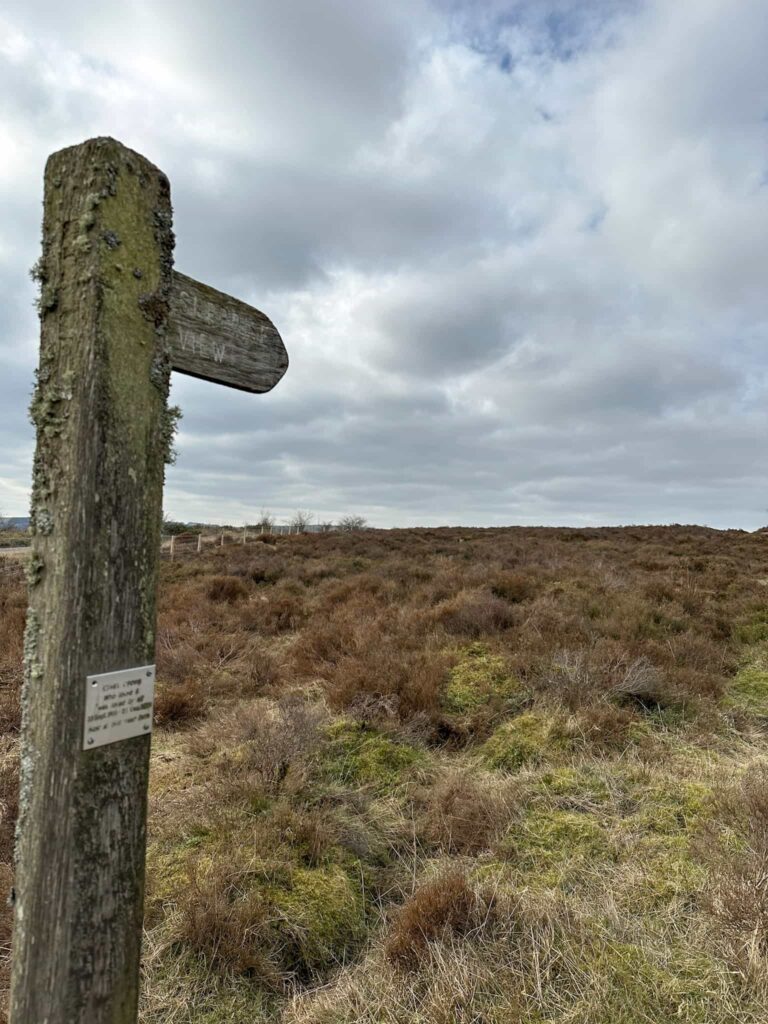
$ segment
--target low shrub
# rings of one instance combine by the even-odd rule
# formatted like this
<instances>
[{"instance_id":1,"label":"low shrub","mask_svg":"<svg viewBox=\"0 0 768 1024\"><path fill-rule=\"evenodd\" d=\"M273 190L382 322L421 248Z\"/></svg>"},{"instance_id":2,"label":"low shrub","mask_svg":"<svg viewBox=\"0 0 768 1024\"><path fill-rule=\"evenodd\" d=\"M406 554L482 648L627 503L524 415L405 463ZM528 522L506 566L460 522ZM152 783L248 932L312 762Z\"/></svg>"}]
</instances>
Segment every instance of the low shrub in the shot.
<instances>
[{"instance_id":1,"label":"low shrub","mask_svg":"<svg viewBox=\"0 0 768 1024\"><path fill-rule=\"evenodd\" d=\"M0 863L10 864L13 860L15 841L15 828L19 805L19 772L18 765L15 760L5 764L0 772Z\"/></svg>"},{"instance_id":2,"label":"low shrub","mask_svg":"<svg viewBox=\"0 0 768 1024\"><path fill-rule=\"evenodd\" d=\"M441 777L435 785L426 790L422 798L422 816L420 822L420 831L429 845L447 854L474 855L490 848L495 837L505 829L518 810L519 798L515 789L507 783L499 785L494 780L479 778L466 771L453 771Z\"/></svg>"},{"instance_id":3,"label":"low shrub","mask_svg":"<svg viewBox=\"0 0 768 1024\"><path fill-rule=\"evenodd\" d=\"M26 596L21 586L14 583L4 595L0 587L0 736L6 733L17 734L21 723L21 694L23 679L23 640L26 616Z\"/></svg>"},{"instance_id":4,"label":"low shrub","mask_svg":"<svg viewBox=\"0 0 768 1024\"><path fill-rule=\"evenodd\" d=\"M209 581L206 588L206 595L212 601L233 604L245 600L249 595L249 590L246 584L239 578L235 576L214 576Z\"/></svg>"},{"instance_id":5,"label":"low shrub","mask_svg":"<svg viewBox=\"0 0 768 1024\"><path fill-rule=\"evenodd\" d=\"M489 589L493 595L513 604L532 599L536 595L537 589L535 582L530 576L515 572L502 572L493 576L489 582Z\"/></svg>"},{"instance_id":6,"label":"low shrub","mask_svg":"<svg viewBox=\"0 0 768 1024\"><path fill-rule=\"evenodd\" d=\"M392 963L407 970L416 969L428 953L430 945L441 940L450 940L466 936L489 922L493 914L494 898L483 891L477 891L460 870L452 870L418 888L397 914L385 938L385 955Z\"/></svg>"},{"instance_id":7,"label":"low shrub","mask_svg":"<svg viewBox=\"0 0 768 1024\"><path fill-rule=\"evenodd\" d=\"M485 590L479 591L465 591L437 606L433 613L434 621L443 627L449 634L476 639L491 634L502 632L515 625L518 619L515 609L506 601Z\"/></svg>"},{"instance_id":8,"label":"low shrub","mask_svg":"<svg viewBox=\"0 0 768 1024\"><path fill-rule=\"evenodd\" d=\"M275 702L263 701L259 705L238 712L234 735L240 746L240 756L237 767L241 771L254 772L267 792L276 793L292 765L310 758L322 740L321 730L327 716L324 706L289 694Z\"/></svg>"},{"instance_id":9,"label":"low shrub","mask_svg":"<svg viewBox=\"0 0 768 1024\"><path fill-rule=\"evenodd\" d=\"M201 684L195 681L189 681L185 683L159 683L155 697L154 710L154 721L157 726L168 728L178 728L188 723L196 721L203 717L206 711L206 700Z\"/></svg>"},{"instance_id":10,"label":"low shrub","mask_svg":"<svg viewBox=\"0 0 768 1024\"><path fill-rule=\"evenodd\" d=\"M302 596L289 590L274 588L267 594L260 594L241 609L240 620L242 627L246 630L257 632L265 636L274 636L294 631L305 621L306 613Z\"/></svg>"}]
</instances>

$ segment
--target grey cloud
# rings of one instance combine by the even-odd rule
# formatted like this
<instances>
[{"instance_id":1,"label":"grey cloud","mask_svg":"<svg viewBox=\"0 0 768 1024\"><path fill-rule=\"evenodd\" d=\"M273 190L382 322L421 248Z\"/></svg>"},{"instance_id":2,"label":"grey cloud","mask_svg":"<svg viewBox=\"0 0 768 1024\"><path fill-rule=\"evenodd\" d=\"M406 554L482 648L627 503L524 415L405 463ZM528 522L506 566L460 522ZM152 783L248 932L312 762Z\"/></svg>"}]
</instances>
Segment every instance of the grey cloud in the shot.
<instances>
[{"instance_id":1,"label":"grey cloud","mask_svg":"<svg viewBox=\"0 0 768 1024\"><path fill-rule=\"evenodd\" d=\"M726 0L698 6L612 0L468 3L226 2L213 12L209 3L50 6L9 0L2 17L26 38L10 52L0 37L1 139L15 140L0 174L0 297L4 372L0 378L0 510L22 515L32 445L26 414L38 330L26 270L37 254L43 162L49 151L92 134L109 133L144 152L168 172L173 184L179 268L258 304L280 324L293 362L285 379L270 395L251 397L178 376L172 395L184 408L178 463L168 473L166 506L184 518L242 520L269 506L282 515L306 506L324 518L355 510L378 523L691 521L754 526L764 522L768 310L763 279L768 249L768 190L763 189L766 93L762 54L768 19L760 0L745 0L735 20Z\"/></svg>"},{"instance_id":2,"label":"grey cloud","mask_svg":"<svg viewBox=\"0 0 768 1024\"><path fill-rule=\"evenodd\" d=\"M298 287L327 268L351 263L362 270L382 272L394 267L430 259L434 253L503 236L505 220L503 206L473 188L464 190L455 182L408 184L345 166L334 168L291 167L276 175L273 167L235 162L222 189L209 197L182 173L175 181L174 198L179 235L178 259L194 270L206 264L212 251L219 254L215 264L219 274L256 280L266 287Z\"/></svg>"}]
</instances>

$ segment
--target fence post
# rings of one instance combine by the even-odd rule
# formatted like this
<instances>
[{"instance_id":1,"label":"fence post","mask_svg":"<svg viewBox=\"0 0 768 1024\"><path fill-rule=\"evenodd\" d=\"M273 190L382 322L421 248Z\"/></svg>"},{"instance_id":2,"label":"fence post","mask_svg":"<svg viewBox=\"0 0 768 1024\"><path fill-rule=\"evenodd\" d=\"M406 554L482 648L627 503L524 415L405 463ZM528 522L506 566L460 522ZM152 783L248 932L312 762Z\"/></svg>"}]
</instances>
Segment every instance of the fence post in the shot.
<instances>
[{"instance_id":1,"label":"fence post","mask_svg":"<svg viewBox=\"0 0 768 1024\"><path fill-rule=\"evenodd\" d=\"M197 553L201 553L202 549L202 534L201 532L198 536L197 545Z\"/></svg>"},{"instance_id":2,"label":"fence post","mask_svg":"<svg viewBox=\"0 0 768 1024\"><path fill-rule=\"evenodd\" d=\"M172 561L174 560L175 542L175 535L171 535L170 544L170 560Z\"/></svg>"},{"instance_id":3,"label":"fence post","mask_svg":"<svg viewBox=\"0 0 768 1024\"><path fill-rule=\"evenodd\" d=\"M146 804L150 734L84 749L87 676L149 666L154 660L162 488L168 440L167 397L169 366L165 345L172 266L170 189L166 177L143 157L104 137L52 154L46 166L43 233L40 367L31 411L37 430L31 514L32 546L26 642L11 1017L13 1024L136 1024L146 835Z\"/></svg>"}]
</instances>

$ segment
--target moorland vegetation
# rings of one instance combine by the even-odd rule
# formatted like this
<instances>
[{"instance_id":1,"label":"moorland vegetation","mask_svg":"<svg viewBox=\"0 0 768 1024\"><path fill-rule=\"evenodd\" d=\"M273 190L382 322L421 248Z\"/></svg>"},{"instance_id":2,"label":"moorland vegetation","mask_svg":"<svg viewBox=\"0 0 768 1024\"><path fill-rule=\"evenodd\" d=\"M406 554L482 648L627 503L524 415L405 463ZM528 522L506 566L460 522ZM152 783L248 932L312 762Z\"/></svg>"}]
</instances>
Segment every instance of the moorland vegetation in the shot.
<instances>
[{"instance_id":1,"label":"moorland vegetation","mask_svg":"<svg viewBox=\"0 0 768 1024\"><path fill-rule=\"evenodd\" d=\"M768 535L687 527L620 529L449 529L264 536L245 547L226 547L162 566L155 735L152 753L142 1015L143 1024L221 1024L240 1021L291 1024L543 1024L758 1023L768 1010ZM25 596L23 581L0 577L0 887L11 881ZM10 950L10 911L0 906L1 990L5 991Z\"/></svg>"}]
</instances>

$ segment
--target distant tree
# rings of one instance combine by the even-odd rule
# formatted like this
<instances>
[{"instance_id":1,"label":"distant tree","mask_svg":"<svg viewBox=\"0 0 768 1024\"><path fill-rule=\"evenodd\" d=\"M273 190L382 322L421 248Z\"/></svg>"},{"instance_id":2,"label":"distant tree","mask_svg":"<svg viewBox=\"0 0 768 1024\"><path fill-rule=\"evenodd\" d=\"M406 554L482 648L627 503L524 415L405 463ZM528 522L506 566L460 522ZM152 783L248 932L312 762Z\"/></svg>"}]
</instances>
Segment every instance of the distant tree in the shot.
<instances>
[{"instance_id":1,"label":"distant tree","mask_svg":"<svg viewBox=\"0 0 768 1024\"><path fill-rule=\"evenodd\" d=\"M188 524L176 521L171 518L169 514L164 512L162 516L162 522L161 531L163 535L168 536L187 532L189 528Z\"/></svg>"},{"instance_id":2,"label":"distant tree","mask_svg":"<svg viewBox=\"0 0 768 1024\"><path fill-rule=\"evenodd\" d=\"M323 521L318 524L320 532L325 533L333 532L335 526L333 522L329 521Z\"/></svg>"},{"instance_id":3,"label":"distant tree","mask_svg":"<svg viewBox=\"0 0 768 1024\"><path fill-rule=\"evenodd\" d=\"M350 514L343 517L339 520L338 529L344 532L351 532L367 528L367 521L363 516Z\"/></svg>"},{"instance_id":4,"label":"distant tree","mask_svg":"<svg viewBox=\"0 0 768 1024\"><path fill-rule=\"evenodd\" d=\"M264 533L271 533L272 529L275 524L275 516L267 510L262 509L259 514L259 517L253 528Z\"/></svg>"},{"instance_id":5,"label":"distant tree","mask_svg":"<svg viewBox=\"0 0 768 1024\"><path fill-rule=\"evenodd\" d=\"M307 511L297 510L293 515L289 524L291 532L304 533L306 532L314 517L313 513Z\"/></svg>"},{"instance_id":6,"label":"distant tree","mask_svg":"<svg viewBox=\"0 0 768 1024\"><path fill-rule=\"evenodd\" d=\"M5 530L10 528L11 524L9 519L0 511L0 530Z\"/></svg>"}]
</instances>

